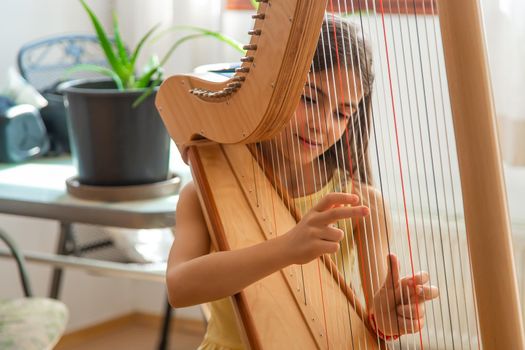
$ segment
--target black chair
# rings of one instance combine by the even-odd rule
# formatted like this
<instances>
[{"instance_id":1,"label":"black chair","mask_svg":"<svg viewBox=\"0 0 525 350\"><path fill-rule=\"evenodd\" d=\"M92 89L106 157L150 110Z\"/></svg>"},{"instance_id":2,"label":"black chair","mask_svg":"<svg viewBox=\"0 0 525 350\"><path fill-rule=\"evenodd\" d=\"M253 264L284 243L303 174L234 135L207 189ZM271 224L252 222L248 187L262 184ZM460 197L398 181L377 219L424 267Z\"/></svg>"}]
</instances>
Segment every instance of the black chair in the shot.
<instances>
[{"instance_id":1,"label":"black chair","mask_svg":"<svg viewBox=\"0 0 525 350\"><path fill-rule=\"evenodd\" d=\"M25 45L19 50L17 62L20 74L38 90L43 92L54 89L60 82L74 78L89 78L95 75L91 72L76 72L68 76L67 70L75 66L81 64L94 64L104 66L108 66L97 37L93 35L61 35L31 42Z\"/></svg>"},{"instance_id":2,"label":"black chair","mask_svg":"<svg viewBox=\"0 0 525 350\"><path fill-rule=\"evenodd\" d=\"M11 238L4 231L0 230L0 241L6 245L12 257L14 258L21 281L25 297L12 300L0 300L0 349L7 350L29 350L52 349L56 344L65 330L68 318L68 309L62 302L47 298L38 298L33 296L24 258Z\"/></svg>"}]
</instances>

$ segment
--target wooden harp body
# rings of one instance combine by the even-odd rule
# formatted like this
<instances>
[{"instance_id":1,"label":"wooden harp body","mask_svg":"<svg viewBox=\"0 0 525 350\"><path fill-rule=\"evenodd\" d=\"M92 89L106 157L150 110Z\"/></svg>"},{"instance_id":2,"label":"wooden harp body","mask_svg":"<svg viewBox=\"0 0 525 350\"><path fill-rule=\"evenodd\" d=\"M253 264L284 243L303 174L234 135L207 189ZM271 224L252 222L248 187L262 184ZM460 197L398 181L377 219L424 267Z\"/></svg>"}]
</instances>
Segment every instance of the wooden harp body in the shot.
<instances>
[{"instance_id":1,"label":"wooden harp body","mask_svg":"<svg viewBox=\"0 0 525 350\"><path fill-rule=\"evenodd\" d=\"M282 191L271 182L262 166L245 145L269 138L278 133L291 118L301 95L306 76L309 71L328 1L292 0L270 0L261 2L247 54L248 58L234 77L222 83L213 83L189 76L175 76L164 82L158 94L157 105L168 131L180 149L186 151L214 245L221 250L239 249L274 237L289 230L297 221ZM478 0L438 0L439 13L463 195L466 231L471 233L468 240L479 327L479 341L484 349L524 349L524 342L512 254L510 233L495 125L494 113L485 54ZM248 287L234 297L238 316L243 326L247 344L253 349L374 349L387 347L370 329L365 311L330 259L324 256L305 265L300 270L293 267L286 268ZM315 296L306 304L303 298L304 290L297 284L299 270ZM271 190L260 194L253 188L256 183ZM337 311L348 306L347 314Z\"/></svg>"}]
</instances>

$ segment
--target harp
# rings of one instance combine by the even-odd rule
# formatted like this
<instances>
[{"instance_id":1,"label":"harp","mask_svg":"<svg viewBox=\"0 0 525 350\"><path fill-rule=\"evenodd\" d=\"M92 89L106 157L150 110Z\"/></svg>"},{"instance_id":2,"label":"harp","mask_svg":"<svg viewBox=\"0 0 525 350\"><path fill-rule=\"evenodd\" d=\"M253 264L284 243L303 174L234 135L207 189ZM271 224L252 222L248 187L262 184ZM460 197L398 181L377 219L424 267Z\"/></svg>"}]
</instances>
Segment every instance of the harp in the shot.
<instances>
[{"instance_id":1,"label":"harp","mask_svg":"<svg viewBox=\"0 0 525 350\"><path fill-rule=\"evenodd\" d=\"M461 181L461 195L463 203L464 229L454 210L439 213L440 203L448 201L438 194L421 201L424 194L437 186L436 176L424 179L429 170L423 170L424 186L402 176L411 170L406 163L391 166L395 171L391 183L418 184L412 195L391 193L392 201L402 197L396 211L403 217L400 230L407 234L410 226L430 226L431 252L417 261L418 266L431 272L440 284L440 301L422 332L391 344L403 348L452 348L524 349L524 341L512 254L510 233L484 44L478 0L439 0L417 8L415 0L375 1L358 0L324 1L290 0L261 0L244 61L233 78L218 84L189 76L175 76L164 82L158 94L157 105L166 126L177 145L187 153L213 242L221 250L237 249L271 239L293 227L298 219L283 188L270 177L254 151L245 145L273 137L289 122L300 99L318 39L325 12L350 12L362 23L364 17L376 16L374 24L367 26L377 33L379 52L376 63L381 69L382 89L377 89L376 95L384 101L384 113L374 113L389 115L391 129L401 129L402 120L407 114L422 115L416 118L418 124L430 114L437 116L451 110ZM234 297L239 319L243 326L247 344L253 349L371 349L388 347L372 331L362 302L329 257L322 257L301 267L290 266L250 286ZM436 100L451 100L442 104L440 112L431 113L432 106L427 106L438 80L427 86L396 72L401 67L402 47L416 40L408 60L422 78L437 65L448 79ZM391 147L374 131L375 144L385 143L395 159L404 159L425 165L428 160L418 158L423 137L431 142L437 138L428 129L417 140ZM408 102L399 94L405 87L409 91L424 91L411 102L419 105L411 113L400 111L400 104ZM424 55L419 42L443 47L443 61ZM422 212L425 203L430 217L420 219L419 224L408 223L408 211ZM431 23L432 36L422 35L421 17ZM417 234L399 241L404 247L416 246ZM464 301L458 295L456 285L464 286ZM404 149L415 154L413 158L399 154ZM454 217L454 229L447 228L450 215ZM464 230L466 234L452 243L452 239ZM305 301L306 289L315 296ZM437 142L437 149L444 142L442 133ZM298 283L299 275L312 283ZM381 193L388 198L388 191L381 185ZM423 242L419 251L427 251L427 245ZM407 34L411 23L416 32ZM450 128L452 122L438 122ZM404 33L405 41L395 38ZM397 41L398 54L392 51ZM430 158L437 151L429 149ZM456 270L455 261L462 263ZM440 161L447 157L439 153ZM458 247L465 242L463 251Z\"/></svg>"}]
</instances>

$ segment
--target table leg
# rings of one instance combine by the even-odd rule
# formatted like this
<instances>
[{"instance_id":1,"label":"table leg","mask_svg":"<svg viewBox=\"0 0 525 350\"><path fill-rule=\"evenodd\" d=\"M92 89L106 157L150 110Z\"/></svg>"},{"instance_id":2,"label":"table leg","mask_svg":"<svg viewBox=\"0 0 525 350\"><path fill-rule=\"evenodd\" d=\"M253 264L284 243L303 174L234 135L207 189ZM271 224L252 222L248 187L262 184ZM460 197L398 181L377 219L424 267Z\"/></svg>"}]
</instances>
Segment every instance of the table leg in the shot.
<instances>
[{"instance_id":1,"label":"table leg","mask_svg":"<svg viewBox=\"0 0 525 350\"><path fill-rule=\"evenodd\" d=\"M173 309L166 297L166 306L163 323L161 331L159 343L158 348L158 350L167 350L168 348L169 336L170 326Z\"/></svg>"},{"instance_id":2,"label":"table leg","mask_svg":"<svg viewBox=\"0 0 525 350\"><path fill-rule=\"evenodd\" d=\"M71 249L67 246L72 240L72 223L62 222L60 224L59 240L58 241L56 253L63 255L67 255L71 253ZM62 276L62 268L54 268L52 278L50 290L49 294L50 298L58 299L59 295Z\"/></svg>"}]
</instances>

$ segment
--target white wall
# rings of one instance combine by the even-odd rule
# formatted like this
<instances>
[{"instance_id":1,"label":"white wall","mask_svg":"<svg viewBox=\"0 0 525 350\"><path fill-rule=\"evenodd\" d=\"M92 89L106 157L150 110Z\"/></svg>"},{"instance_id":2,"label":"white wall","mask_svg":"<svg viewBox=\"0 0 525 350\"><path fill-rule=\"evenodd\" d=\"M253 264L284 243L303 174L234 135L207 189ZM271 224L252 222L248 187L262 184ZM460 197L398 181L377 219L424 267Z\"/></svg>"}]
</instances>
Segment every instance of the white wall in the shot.
<instances>
[{"instance_id":1,"label":"white wall","mask_svg":"<svg viewBox=\"0 0 525 350\"><path fill-rule=\"evenodd\" d=\"M525 57L525 26L523 19L525 12L525 2L518 0L482 0L483 5L486 34L489 51L489 57L494 88L494 94L500 115L508 118L525 120L525 102L521 93L525 88L525 68L523 64Z\"/></svg>"},{"instance_id":2,"label":"white wall","mask_svg":"<svg viewBox=\"0 0 525 350\"><path fill-rule=\"evenodd\" d=\"M16 56L20 47L30 41L52 35L67 33L86 33L92 31L87 17L78 1L64 0L47 0L43 1L33 0L1 0L0 5L0 40L2 53L0 57L0 88L4 85L7 67L16 66ZM106 24L110 19L110 10L114 1L102 0L92 0L87 1Z\"/></svg>"},{"instance_id":3,"label":"white wall","mask_svg":"<svg viewBox=\"0 0 525 350\"><path fill-rule=\"evenodd\" d=\"M140 61L143 64L151 54L156 54L162 58L173 44L184 35L191 34L191 31L174 31L172 26L196 26L218 31L222 30L221 16L222 8L221 1L213 0L155 0L146 2L142 0L116 0L116 8L122 19L122 29L123 35L133 47L145 33L157 23L163 23L158 33L165 33L151 45L147 45ZM233 60L237 62L241 55L230 47L211 38L200 38L182 44L173 54L165 67L167 75L190 72L196 67L200 65ZM243 39L243 35L239 38L233 32L233 36L239 40Z\"/></svg>"}]
</instances>

